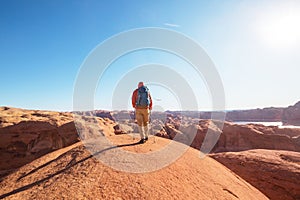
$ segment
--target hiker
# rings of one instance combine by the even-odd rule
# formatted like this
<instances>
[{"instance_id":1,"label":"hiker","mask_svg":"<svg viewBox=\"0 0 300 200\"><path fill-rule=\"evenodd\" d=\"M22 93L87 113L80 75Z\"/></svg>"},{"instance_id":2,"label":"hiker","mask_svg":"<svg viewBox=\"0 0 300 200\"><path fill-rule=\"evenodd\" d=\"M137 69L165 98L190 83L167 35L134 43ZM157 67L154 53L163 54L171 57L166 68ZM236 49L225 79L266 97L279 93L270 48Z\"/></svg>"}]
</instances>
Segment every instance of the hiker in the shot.
<instances>
[{"instance_id":1,"label":"hiker","mask_svg":"<svg viewBox=\"0 0 300 200\"><path fill-rule=\"evenodd\" d=\"M132 95L132 105L134 109L135 107L135 114L139 132L141 138L140 143L144 143L148 140L149 130L149 123L150 111L152 108L152 99L149 90L144 84L143 82L139 82L138 84L138 88L134 90L133 94Z\"/></svg>"}]
</instances>

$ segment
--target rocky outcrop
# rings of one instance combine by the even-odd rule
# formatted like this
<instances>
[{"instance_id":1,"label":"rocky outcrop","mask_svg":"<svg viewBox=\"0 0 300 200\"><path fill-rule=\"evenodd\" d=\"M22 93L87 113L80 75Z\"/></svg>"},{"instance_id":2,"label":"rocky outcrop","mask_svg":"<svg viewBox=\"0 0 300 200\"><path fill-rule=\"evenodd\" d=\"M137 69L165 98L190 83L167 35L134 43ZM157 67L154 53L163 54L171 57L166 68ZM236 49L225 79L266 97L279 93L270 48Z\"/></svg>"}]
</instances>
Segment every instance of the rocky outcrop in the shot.
<instances>
[{"instance_id":1,"label":"rocky outcrop","mask_svg":"<svg viewBox=\"0 0 300 200\"><path fill-rule=\"evenodd\" d=\"M289 108L284 109L283 113L282 118L283 123L287 125L291 125L300 126L300 101L295 104L295 105L287 107Z\"/></svg>"},{"instance_id":2,"label":"rocky outcrop","mask_svg":"<svg viewBox=\"0 0 300 200\"><path fill-rule=\"evenodd\" d=\"M73 113L77 115L84 116L96 116L102 118L106 118L114 121L115 120L113 116L113 113L109 111L101 110L96 110L92 111L74 111Z\"/></svg>"},{"instance_id":3,"label":"rocky outcrop","mask_svg":"<svg viewBox=\"0 0 300 200\"><path fill-rule=\"evenodd\" d=\"M296 152L286 151L264 150L259 149L255 150L252 150L240 152L232 152L212 154L209 156L212 157L230 169L255 187L261 191L272 200L291 200L300 199L300 153Z\"/></svg>"},{"instance_id":4,"label":"rocky outcrop","mask_svg":"<svg viewBox=\"0 0 300 200\"><path fill-rule=\"evenodd\" d=\"M176 125L175 125L168 123L166 125L165 123L164 130L166 134L167 134L170 139L173 139L176 135L180 134L181 136L182 132L176 129Z\"/></svg>"},{"instance_id":5,"label":"rocky outcrop","mask_svg":"<svg viewBox=\"0 0 300 200\"><path fill-rule=\"evenodd\" d=\"M127 110L121 111L113 111L99 110L96 110L92 111L78 111L72 112L75 114L85 116L94 116L102 118L106 118L110 120L118 123L121 122L133 120L135 117L134 112L132 111L125 111Z\"/></svg>"},{"instance_id":6,"label":"rocky outcrop","mask_svg":"<svg viewBox=\"0 0 300 200\"><path fill-rule=\"evenodd\" d=\"M0 170L5 170L9 168L13 169L18 167L45 154L54 150L62 148L79 141L79 139L75 128L74 123L70 122L64 125L58 127L54 126L47 122L28 121L24 121L14 125L8 126L0 129L0 134L1 138L0 143L0 147L1 161ZM15 160L14 162L10 162L11 158Z\"/></svg>"},{"instance_id":7,"label":"rocky outcrop","mask_svg":"<svg viewBox=\"0 0 300 200\"><path fill-rule=\"evenodd\" d=\"M130 121L134 119L135 117L135 113L132 111L114 111L113 113L114 121L117 122Z\"/></svg>"},{"instance_id":8,"label":"rocky outcrop","mask_svg":"<svg viewBox=\"0 0 300 200\"><path fill-rule=\"evenodd\" d=\"M126 200L137 199L183 199L197 199L201 200L212 199L222 199L234 200L238 199L249 200L256 199L263 200L267 198L264 194L233 173L228 169L213 159L208 157L199 160L199 152L189 147L182 156L172 163L170 163L161 169L146 173L131 173L119 171L98 160L96 155L94 156L82 145L75 144L69 147L52 152L18 169L3 179L0 183L0 199L4 198L11 199L75 199L122 199ZM171 141L161 138L156 138L155 143L149 141L143 145L135 144L131 137L124 135L113 135L107 138L112 141L117 140L115 144L127 151L142 156L164 148ZM112 158L112 161L118 162L122 165L126 166L130 165L143 166L140 162L130 163L125 159L121 162ZM100 155L106 157L106 153L114 149L108 149ZM158 162L162 160L161 156L152 158ZM145 160L144 167L148 168L147 162L150 160ZM169 153L172 154L172 148Z\"/></svg>"},{"instance_id":9,"label":"rocky outcrop","mask_svg":"<svg viewBox=\"0 0 300 200\"><path fill-rule=\"evenodd\" d=\"M276 126L266 126L258 124L238 125L233 123L225 122L224 126L222 131L215 126L211 120L200 120L198 124L181 125L178 131L174 131L175 126L166 125L168 132L159 131L156 135L167 138L174 138L169 136L170 133L175 134L179 131L188 137L196 132L196 135L192 142L191 146L197 149L201 148L205 137L208 131L213 134L216 134L220 131L222 132L217 142L212 151L215 152L211 156L223 164L250 183L265 194L271 199L279 200L284 199L300 199L300 176L300 129L290 128L279 128Z\"/></svg>"},{"instance_id":10,"label":"rocky outcrop","mask_svg":"<svg viewBox=\"0 0 300 200\"><path fill-rule=\"evenodd\" d=\"M114 132L116 135L123 134L131 133L133 132L133 128L131 126L124 124L118 124L114 126L113 125L114 131Z\"/></svg>"},{"instance_id":11,"label":"rocky outcrop","mask_svg":"<svg viewBox=\"0 0 300 200\"><path fill-rule=\"evenodd\" d=\"M109 116L114 116L115 114L105 114L105 118L94 117L94 113L90 115L72 115L75 113L64 113L45 111L30 111L5 107L0 107L0 126L0 175L2 179L0 183L1 191L0 198L8 196L18 199L72 198L75 193L84 198L98 198L119 197L126 194L124 199L140 199L147 198L150 190L158 196L151 196L152 200L172 197L180 199L212 198L229 199L265 199L261 193L212 159L199 160L199 152L191 148L173 164L153 173L141 174L121 173L107 167L97 160L81 145L73 146L79 139L77 132L81 132L80 139L92 139L100 134L106 135L116 147L137 153L147 153L159 150L169 144L169 140L158 138L149 141L141 146L137 144L134 137L125 134L117 135L118 131L122 133L137 132L137 126L134 121L127 118L133 112L122 112L119 116L122 122L116 125L115 121L109 120ZM271 187L282 194L284 198L298 198L299 184L294 178L299 180L297 168L292 168L298 163L298 155L280 152L279 157L286 162L282 164L290 167L285 169L290 172L281 173L283 169L275 168L283 163L266 160L274 155L264 152L255 154L250 158L246 156L244 160L237 160L244 157L241 151L252 149L270 149L296 151L300 153L300 129L283 129L254 124L244 125L238 125L226 122L222 131L210 120L190 119L172 114L163 116L164 123L157 119L152 119L151 130L166 138L174 138L179 135L179 141L195 136L192 140L192 147L200 149L208 130L213 134L222 133L212 152L236 151L237 158L222 156L227 154L218 153L215 159L225 157L229 163L248 167L259 170L250 173L246 172L245 179L249 178L249 182L256 176L256 172L265 173L261 176L265 181L269 175L275 184ZM262 180L253 180L253 185L257 183L256 188L268 194L269 186L263 185ZM290 187L292 191L290 196L286 195L286 187ZM280 177L265 172L274 172L278 170ZM235 165L226 165L224 160L224 164L233 170ZM281 181L281 185L272 179ZM292 178L286 180L283 176ZM296 170L296 174L289 174ZM237 170L242 177L243 173ZM261 187L268 188L263 191ZM100 156L106 156L105 152ZM131 162L123 162L124 165ZM147 190L139 190L144 187ZM214 175L217 170L218 176ZM293 180L297 184L292 184ZM88 189L84 186L88 184ZM26 191L21 190L26 187ZM183 191L182 184L185 186Z\"/></svg>"},{"instance_id":12,"label":"rocky outcrop","mask_svg":"<svg viewBox=\"0 0 300 200\"><path fill-rule=\"evenodd\" d=\"M262 149L285 150L296 151L300 152L300 147L298 143L296 137L290 137L286 134L275 134L275 126L273 129L269 127L258 126L254 125L238 125L229 123L225 123L224 126L223 131L215 147L215 151L239 151L253 149ZM289 129L285 129L285 132L289 132ZM300 130L298 130L298 134L300 137ZM274 131L274 134L271 132Z\"/></svg>"},{"instance_id":13,"label":"rocky outcrop","mask_svg":"<svg viewBox=\"0 0 300 200\"><path fill-rule=\"evenodd\" d=\"M78 116L77 127L75 127L74 120L74 115L71 113L27 110L7 107L0 107L0 117L1 121L0 126L0 177L11 170L21 166L45 154L64 147L68 146L77 142L81 139L78 134L79 130L82 138L86 138L88 134L99 134L99 129L101 131L107 127L112 127L108 132L113 132L112 130L113 122L107 119L84 116ZM94 122L91 124L98 124L97 132L90 126L85 126L89 121ZM80 125L79 122L85 124ZM14 163L10 161L14 159Z\"/></svg>"},{"instance_id":14,"label":"rocky outcrop","mask_svg":"<svg viewBox=\"0 0 300 200\"><path fill-rule=\"evenodd\" d=\"M49 124L57 127L72 121L73 117L72 113L66 112L43 111L39 110L28 110L16 108L4 107L0 107L0 128L6 127L8 126L15 125L21 122L31 121L38 122L45 122L49 123Z\"/></svg>"},{"instance_id":15,"label":"rocky outcrop","mask_svg":"<svg viewBox=\"0 0 300 200\"><path fill-rule=\"evenodd\" d=\"M219 130L217 126L215 126L211 120L200 120L198 124L181 125L178 131L173 124L166 124L164 128L166 130L157 132L157 136L173 139L175 135L179 133L185 135L190 138L196 133L195 137L192 140L191 146L197 149L200 149L202 145L207 132L210 131L210 133L215 134L221 133L217 143L216 144L213 149L213 152L238 151L248 150L253 149L263 149L286 150L295 151L300 152L300 129L293 129L287 128L281 129L275 126L266 126L254 124L246 125L239 125L227 122L224 123L223 130ZM210 142L207 139L206 142Z\"/></svg>"},{"instance_id":16,"label":"rocky outcrop","mask_svg":"<svg viewBox=\"0 0 300 200\"><path fill-rule=\"evenodd\" d=\"M93 115L101 118L107 118L114 121L114 118L112 112L108 111L97 110L93 112Z\"/></svg>"}]
</instances>

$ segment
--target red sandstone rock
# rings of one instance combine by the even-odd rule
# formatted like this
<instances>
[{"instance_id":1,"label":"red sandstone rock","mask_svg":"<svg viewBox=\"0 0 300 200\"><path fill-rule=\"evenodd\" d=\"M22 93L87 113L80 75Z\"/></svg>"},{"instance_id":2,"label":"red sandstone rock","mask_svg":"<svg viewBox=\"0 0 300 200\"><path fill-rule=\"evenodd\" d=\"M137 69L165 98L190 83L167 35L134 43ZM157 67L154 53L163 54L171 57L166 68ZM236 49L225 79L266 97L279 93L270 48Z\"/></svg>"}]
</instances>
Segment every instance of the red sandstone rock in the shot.
<instances>
[{"instance_id":1,"label":"red sandstone rock","mask_svg":"<svg viewBox=\"0 0 300 200\"><path fill-rule=\"evenodd\" d=\"M79 143L73 145L50 153L22 167L3 179L0 183L0 198L5 197L8 199L115 199L183 199L197 199L201 200L212 199L224 199L233 200L237 199L250 200L255 199L262 200L267 199L261 192L230 171L230 170L211 158L207 157L200 159L198 150L190 148L178 159L173 163L159 170L147 173L129 173L115 170L104 164L91 155L89 151ZM127 146L121 147L127 151L131 151L135 154L151 153L153 151L158 151L168 145L170 141L162 138L157 138L155 143L149 141L141 145ZM132 138L126 135L113 135L107 139L110 139L117 145L121 145L133 143ZM120 164L128 165L126 163L120 162Z\"/></svg>"},{"instance_id":2,"label":"red sandstone rock","mask_svg":"<svg viewBox=\"0 0 300 200\"><path fill-rule=\"evenodd\" d=\"M287 151L265 150L258 149L256 150L251 150L239 152L234 152L218 153L209 155L226 166L234 172L250 183L265 194L272 200L291 200L300 199L300 153L296 152Z\"/></svg>"}]
</instances>

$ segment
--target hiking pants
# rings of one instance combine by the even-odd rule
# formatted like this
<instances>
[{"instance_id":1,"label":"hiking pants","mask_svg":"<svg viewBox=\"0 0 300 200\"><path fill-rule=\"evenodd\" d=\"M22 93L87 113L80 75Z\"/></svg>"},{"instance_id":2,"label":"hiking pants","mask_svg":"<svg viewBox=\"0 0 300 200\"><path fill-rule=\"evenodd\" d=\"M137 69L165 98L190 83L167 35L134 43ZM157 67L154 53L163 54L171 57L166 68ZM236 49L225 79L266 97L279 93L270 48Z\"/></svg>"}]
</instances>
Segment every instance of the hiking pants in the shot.
<instances>
[{"instance_id":1,"label":"hiking pants","mask_svg":"<svg viewBox=\"0 0 300 200\"><path fill-rule=\"evenodd\" d=\"M150 112L148 108L142 109L143 108L140 108L136 109L136 119L139 127L140 126L148 126L149 122L149 118Z\"/></svg>"}]
</instances>

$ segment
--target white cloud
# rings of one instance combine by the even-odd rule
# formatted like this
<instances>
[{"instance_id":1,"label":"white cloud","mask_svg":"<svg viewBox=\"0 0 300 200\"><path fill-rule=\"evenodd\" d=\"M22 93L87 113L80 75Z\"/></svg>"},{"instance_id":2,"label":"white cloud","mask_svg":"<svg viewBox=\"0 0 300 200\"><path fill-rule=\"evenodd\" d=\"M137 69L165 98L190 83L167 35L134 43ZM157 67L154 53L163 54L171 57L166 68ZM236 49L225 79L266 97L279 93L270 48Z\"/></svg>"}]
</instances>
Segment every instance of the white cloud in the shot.
<instances>
[{"instance_id":1,"label":"white cloud","mask_svg":"<svg viewBox=\"0 0 300 200\"><path fill-rule=\"evenodd\" d=\"M174 27L178 28L179 27L181 26L177 24L168 23L164 23L165 26Z\"/></svg>"}]
</instances>

